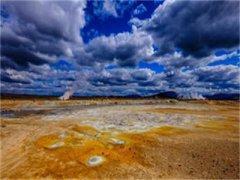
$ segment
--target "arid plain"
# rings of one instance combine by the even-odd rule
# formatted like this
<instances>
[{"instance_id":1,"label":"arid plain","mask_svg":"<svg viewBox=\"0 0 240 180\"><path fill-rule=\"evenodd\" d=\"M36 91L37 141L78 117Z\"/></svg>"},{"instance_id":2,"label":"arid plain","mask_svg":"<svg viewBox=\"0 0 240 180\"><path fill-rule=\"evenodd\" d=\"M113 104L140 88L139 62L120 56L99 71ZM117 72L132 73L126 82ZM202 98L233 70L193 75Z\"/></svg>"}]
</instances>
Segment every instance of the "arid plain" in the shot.
<instances>
[{"instance_id":1,"label":"arid plain","mask_svg":"<svg viewBox=\"0 0 240 180\"><path fill-rule=\"evenodd\" d=\"M65 101L40 99L19 100L7 99L1 100L1 178L73 178L96 179L135 179L184 178L224 178L239 179L239 101L216 101L204 100L186 101L151 99L134 100L114 99L99 99L69 100Z\"/></svg>"}]
</instances>

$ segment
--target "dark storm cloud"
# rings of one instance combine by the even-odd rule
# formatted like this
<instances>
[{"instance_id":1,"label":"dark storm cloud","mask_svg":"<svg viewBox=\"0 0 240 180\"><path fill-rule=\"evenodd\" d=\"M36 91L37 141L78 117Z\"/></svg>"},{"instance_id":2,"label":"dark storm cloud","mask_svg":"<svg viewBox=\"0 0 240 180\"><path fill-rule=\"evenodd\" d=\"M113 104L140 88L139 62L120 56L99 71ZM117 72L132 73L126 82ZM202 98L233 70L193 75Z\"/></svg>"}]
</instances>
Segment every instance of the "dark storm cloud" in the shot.
<instances>
[{"instance_id":1,"label":"dark storm cloud","mask_svg":"<svg viewBox=\"0 0 240 180\"><path fill-rule=\"evenodd\" d=\"M188 88L197 85L197 80L196 82L197 77L187 72L184 72L180 70L172 70L165 72L165 73L163 77L164 81L166 81L169 88L174 90L176 88Z\"/></svg>"},{"instance_id":2,"label":"dark storm cloud","mask_svg":"<svg viewBox=\"0 0 240 180\"><path fill-rule=\"evenodd\" d=\"M85 1L68 1L70 2L64 1L12 1L10 2L4 2L3 6L5 6L11 17L11 14L15 18L21 23L25 25L33 25L39 33L48 36L53 37L59 39L63 39L71 41L81 41L79 34L79 29L84 26L85 22L83 18L84 13L83 9L85 6Z\"/></svg>"},{"instance_id":3,"label":"dark storm cloud","mask_svg":"<svg viewBox=\"0 0 240 180\"><path fill-rule=\"evenodd\" d=\"M129 69L129 70L122 68L118 69L114 69L106 71L106 69L96 76L89 77L91 82L94 86L124 86L135 83L138 84L138 83L142 83L152 80L150 79L154 76L154 72L149 69Z\"/></svg>"},{"instance_id":4,"label":"dark storm cloud","mask_svg":"<svg viewBox=\"0 0 240 180\"><path fill-rule=\"evenodd\" d=\"M18 67L18 65L12 61L10 59L3 56L1 56L1 70L4 69L9 68L13 69L17 69Z\"/></svg>"},{"instance_id":5,"label":"dark storm cloud","mask_svg":"<svg viewBox=\"0 0 240 180\"><path fill-rule=\"evenodd\" d=\"M182 94L187 94L188 92L186 91L191 91L195 93L206 94L211 93L209 92L225 91L229 90L233 91L238 92L239 84L239 69L237 66L229 65L219 65L217 66L206 66L194 68L190 70L185 71L178 69L170 70L164 73L160 79L165 82L165 86L169 89Z\"/></svg>"},{"instance_id":6,"label":"dark storm cloud","mask_svg":"<svg viewBox=\"0 0 240 180\"><path fill-rule=\"evenodd\" d=\"M10 77L4 74L1 74L1 82L12 83L17 83L26 84L30 84L30 82L25 80L19 80L13 79Z\"/></svg>"},{"instance_id":7,"label":"dark storm cloud","mask_svg":"<svg viewBox=\"0 0 240 180\"><path fill-rule=\"evenodd\" d=\"M31 79L28 76L29 73L27 73L23 72L19 73L15 70L8 69L6 70L1 70L1 83L14 83L28 85L31 83Z\"/></svg>"},{"instance_id":8,"label":"dark storm cloud","mask_svg":"<svg viewBox=\"0 0 240 180\"><path fill-rule=\"evenodd\" d=\"M200 57L202 58L190 56L185 57L182 53L180 53L176 52L172 54L168 54L160 56L161 57L156 57L156 61L160 64L164 66L168 71L174 70L185 69L193 69L201 67L204 67L210 64L218 61L219 62L223 61L227 59L235 58L239 58L240 56L239 51L237 50L235 51L231 51L218 56L213 54L209 56L205 57Z\"/></svg>"},{"instance_id":9,"label":"dark storm cloud","mask_svg":"<svg viewBox=\"0 0 240 180\"><path fill-rule=\"evenodd\" d=\"M18 65L24 67L28 67L28 63L31 63L36 65L40 65L48 62L48 60L43 58L39 57L32 52L31 52L26 49L19 47L20 48L8 47L2 47L1 50L2 50L1 53L2 55L7 57L11 59Z\"/></svg>"},{"instance_id":10,"label":"dark storm cloud","mask_svg":"<svg viewBox=\"0 0 240 180\"><path fill-rule=\"evenodd\" d=\"M182 51L184 55L192 55L196 57L201 57L210 55L212 51L221 48L232 48L239 45L239 14L240 8L239 1L169 1L167 0L156 9L150 20L141 21L134 19L131 21L142 28L141 29L151 33L156 41L155 43L159 46L158 54L162 54L171 53L178 49Z\"/></svg>"},{"instance_id":11,"label":"dark storm cloud","mask_svg":"<svg viewBox=\"0 0 240 180\"><path fill-rule=\"evenodd\" d=\"M229 65L220 65L218 66L204 67L197 69L192 72L192 74L197 76L198 78L198 82L210 83L212 87L217 88L233 88L238 89L239 87L239 79L240 81L239 69L237 66Z\"/></svg>"},{"instance_id":12,"label":"dark storm cloud","mask_svg":"<svg viewBox=\"0 0 240 180\"><path fill-rule=\"evenodd\" d=\"M0 17L5 19L1 23L1 50L2 54L1 61L4 64L3 68L13 67L11 65L15 63L20 68L24 67L24 68L28 67L31 62L31 64L40 65L56 61L60 57L72 57L73 55L74 47L77 43L80 47L82 44L82 40L79 34L80 29L85 25L84 15L85 1L71 1L67 2L61 1L4 1L1 5L1 10L2 10L9 15ZM6 63L6 59L13 62L14 63ZM4 55L5 61L3 58Z\"/></svg>"},{"instance_id":13,"label":"dark storm cloud","mask_svg":"<svg viewBox=\"0 0 240 180\"><path fill-rule=\"evenodd\" d=\"M130 75L128 71L124 69L115 69L117 70L103 71L97 76L93 76L89 78L90 82L95 86L123 86L133 82Z\"/></svg>"}]
</instances>

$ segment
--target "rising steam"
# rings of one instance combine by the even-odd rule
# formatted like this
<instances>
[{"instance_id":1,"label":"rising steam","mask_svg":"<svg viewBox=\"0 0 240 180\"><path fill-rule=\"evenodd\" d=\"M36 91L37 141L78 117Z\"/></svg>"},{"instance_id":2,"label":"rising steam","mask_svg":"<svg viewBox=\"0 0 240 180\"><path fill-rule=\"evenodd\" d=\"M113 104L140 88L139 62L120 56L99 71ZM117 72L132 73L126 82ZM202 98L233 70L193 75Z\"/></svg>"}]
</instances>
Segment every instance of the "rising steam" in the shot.
<instances>
[{"instance_id":1,"label":"rising steam","mask_svg":"<svg viewBox=\"0 0 240 180\"><path fill-rule=\"evenodd\" d=\"M70 89L66 91L63 95L58 98L61 100L67 100L72 96L74 92L73 89Z\"/></svg>"},{"instance_id":2,"label":"rising steam","mask_svg":"<svg viewBox=\"0 0 240 180\"><path fill-rule=\"evenodd\" d=\"M200 94L195 92L186 92L184 93L180 93L178 96L179 99L202 99L202 100L206 98L204 97Z\"/></svg>"}]
</instances>

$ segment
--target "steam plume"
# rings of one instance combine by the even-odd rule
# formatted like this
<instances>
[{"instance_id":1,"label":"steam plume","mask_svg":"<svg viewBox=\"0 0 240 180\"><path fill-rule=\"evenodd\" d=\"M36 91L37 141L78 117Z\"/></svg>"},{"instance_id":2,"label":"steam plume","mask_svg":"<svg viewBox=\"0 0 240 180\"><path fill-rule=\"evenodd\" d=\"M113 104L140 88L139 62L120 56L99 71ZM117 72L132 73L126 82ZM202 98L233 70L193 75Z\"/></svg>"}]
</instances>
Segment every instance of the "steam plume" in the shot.
<instances>
[{"instance_id":1,"label":"steam plume","mask_svg":"<svg viewBox=\"0 0 240 180\"><path fill-rule=\"evenodd\" d=\"M206 98L201 95L201 94L194 92L184 92L186 93L182 93L178 95L178 98L183 99L204 99Z\"/></svg>"},{"instance_id":2,"label":"steam plume","mask_svg":"<svg viewBox=\"0 0 240 180\"><path fill-rule=\"evenodd\" d=\"M61 100L67 100L72 96L74 92L73 89L70 89L66 91L63 95L58 98Z\"/></svg>"}]
</instances>

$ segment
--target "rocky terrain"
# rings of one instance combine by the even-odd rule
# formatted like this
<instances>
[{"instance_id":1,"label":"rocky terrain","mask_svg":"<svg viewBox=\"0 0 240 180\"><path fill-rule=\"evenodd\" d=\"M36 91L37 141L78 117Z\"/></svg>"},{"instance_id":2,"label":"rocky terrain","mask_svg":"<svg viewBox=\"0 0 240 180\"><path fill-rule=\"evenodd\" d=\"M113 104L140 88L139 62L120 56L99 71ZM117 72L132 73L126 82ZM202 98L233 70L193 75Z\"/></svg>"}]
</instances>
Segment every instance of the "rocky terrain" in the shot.
<instances>
[{"instance_id":1,"label":"rocky terrain","mask_svg":"<svg viewBox=\"0 0 240 180\"><path fill-rule=\"evenodd\" d=\"M117 99L73 100L64 101L37 99L24 100L4 99L1 104L1 178L51 178L55 179L64 178L107 179L126 179L192 178L224 178L239 179L239 101L213 101L205 100L185 101L152 99L138 100Z\"/></svg>"}]
</instances>

